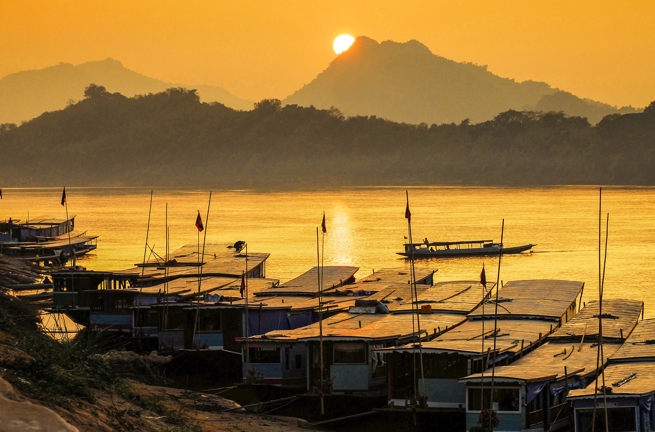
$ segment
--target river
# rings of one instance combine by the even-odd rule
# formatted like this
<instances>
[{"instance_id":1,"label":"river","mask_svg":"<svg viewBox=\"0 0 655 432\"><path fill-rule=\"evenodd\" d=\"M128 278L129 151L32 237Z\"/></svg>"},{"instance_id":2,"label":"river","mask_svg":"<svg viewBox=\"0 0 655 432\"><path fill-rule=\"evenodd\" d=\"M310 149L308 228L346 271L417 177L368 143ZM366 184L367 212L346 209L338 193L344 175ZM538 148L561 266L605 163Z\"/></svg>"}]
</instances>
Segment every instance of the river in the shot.
<instances>
[{"instance_id":1,"label":"river","mask_svg":"<svg viewBox=\"0 0 655 432\"><path fill-rule=\"evenodd\" d=\"M492 239L499 241L502 233L506 246L537 243L533 253L503 256L499 270L497 257L483 257L417 261L416 266L437 269L436 280L478 280L483 264L486 270L487 280L503 282L522 279L563 279L585 281L585 301L597 298L599 289L599 262L604 265L604 298L625 298L645 301L645 317L655 317L655 268L653 261L655 230L655 188L605 188L602 192L602 207L599 214L599 188L572 186L541 188L437 187L395 188L358 188L305 192L262 192L243 190L213 191L208 214L209 190L154 189L149 231L150 190L139 188L66 188L67 206L60 205L62 188L3 188L0 203L0 218L26 219L39 216L63 217L76 214L76 231L99 235L97 251L77 263L94 270L116 270L129 268L143 259L145 239L148 232L149 243L161 255L165 254L167 224L171 251L186 243L197 243L199 239L195 221L199 210L206 229L206 242L233 243L238 240L246 241L251 252L270 252L266 276L286 281L316 265L316 239L324 211L326 215L325 265L353 265L359 267L358 277L367 275L375 269L408 266L408 262L398 255L408 233L405 192L409 194L413 240L420 241L426 237L433 241ZM599 248L605 252L605 231L607 219L607 257L599 259Z\"/></svg>"}]
</instances>

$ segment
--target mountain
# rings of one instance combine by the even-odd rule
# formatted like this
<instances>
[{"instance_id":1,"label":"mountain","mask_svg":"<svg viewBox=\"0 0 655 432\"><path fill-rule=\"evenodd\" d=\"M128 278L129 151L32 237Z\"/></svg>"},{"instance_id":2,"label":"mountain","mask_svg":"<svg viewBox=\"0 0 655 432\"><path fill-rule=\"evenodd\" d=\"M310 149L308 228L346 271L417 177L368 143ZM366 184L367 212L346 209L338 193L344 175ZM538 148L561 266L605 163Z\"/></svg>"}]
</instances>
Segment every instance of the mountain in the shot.
<instances>
[{"instance_id":1,"label":"mountain","mask_svg":"<svg viewBox=\"0 0 655 432\"><path fill-rule=\"evenodd\" d=\"M197 89L202 100L206 102L218 102L236 109L252 109L252 103L234 96L220 87L204 85L194 86L170 83L151 78L125 68L119 61L113 59L99 60L76 65L64 63L38 70L20 72L8 75L0 79L0 123L19 123L33 118L47 111L58 110L73 102L83 98L85 88L92 83L103 86L109 91L118 92L127 96L159 92L168 88L177 87Z\"/></svg>"},{"instance_id":2,"label":"mountain","mask_svg":"<svg viewBox=\"0 0 655 432\"><path fill-rule=\"evenodd\" d=\"M475 123L490 120L499 113L509 110L526 111L561 111L569 115L586 117L591 123L596 123L608 114L635 112L630 107L620 110L607 104L579 98L551 87L547 84L533 81L519 82L491 74L485 67L467 63L458 63L431 53L427 47L414 40L404 43L388 41L380 43L366 37L358 37L351 48L334 59L327 68L312 81L285 99L283 103L326 108L335 107L347 116L360 115L376 116L394 121L416 124L424 123L431 124L458 123L467 119Z\"/></svg>"}]
</instances>

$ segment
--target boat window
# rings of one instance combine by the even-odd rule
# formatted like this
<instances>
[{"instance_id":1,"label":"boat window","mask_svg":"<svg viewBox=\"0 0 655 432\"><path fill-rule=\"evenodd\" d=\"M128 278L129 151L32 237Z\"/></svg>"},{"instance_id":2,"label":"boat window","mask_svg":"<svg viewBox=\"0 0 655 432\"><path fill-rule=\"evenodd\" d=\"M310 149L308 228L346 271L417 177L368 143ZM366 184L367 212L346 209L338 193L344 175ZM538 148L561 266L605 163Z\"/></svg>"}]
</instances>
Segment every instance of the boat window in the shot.
<instances>
[{"instance_id":1,"label":"boat window","mask_svg":"<svg viewBox=\"0 0 655 432\"><path fill-rule=\"evenodd\" d=\"M197 330L200 331L208 331L208 332L221 330L220 310L216 309L208 309L206 310L200 310L197 325Z\"/></svg>"},{"instance_id":2,"label":"boat window","mask_svg":"<svg viewBox=\"0 0 655 432\"><path fill-rule=\"evenodd\" d=\"M608 408L607 413L609 428L605 428L605 414L603 409L597 409L595 424L596 430L610 430L614 432L630 432L637 431L635 407L621 407L619 408ZM580 426L578 430L585 431L590 431L592 426L592 409L576 409L576 423Z\"/></svg>"},{"instance_id":3,"label":"boat window","mask_svg":"<svg viewBox=\"0 0 655 432\"><path fill-rule=\"evenodd\" d=\"M334 358L333 363L344 363L367 364L367 348L365 343L352 342L354 343L339 343L334 345L333 354Z\"/></svg>"},{"instance_id":4,"label":"boat window","mask_svg":"<svg viewBox=\"0 0 655 432\"><path fill-rule=\"evenodd\" d=\"M493 402L498 403L498 412L517 412L520 410L519 397L520 392L518 387L496 387L494 390L494 395ZM468 387L467 409L470 411L480 411L482 402L486 408L488 407L491 394L491 387L484 387L484 403L481 399L481 395L482 389L479 387Z\"/></svg>"},{"instance_id":5,"label":"boat window","mask_svg":"<svg viewBox=\"0 0 655 432\"><path fill-rule=\"evenodd\" d=\"M440 353L438 354L425 355L423 358L424 366L424 374L426 378L458 378L467 375L468 370L467 366L468 366L467 358L456 353Z\"/></svg>"},{"instance_id":6,"label":"boat window","mask_svg":"<svg viewBox=\"0 0 655 432\"><path fill-rule=\"evenodd\" d=\"M250 363L280 363L280 348L254 347L249 347L249 357Z\"/></svg>"}]
</instances>

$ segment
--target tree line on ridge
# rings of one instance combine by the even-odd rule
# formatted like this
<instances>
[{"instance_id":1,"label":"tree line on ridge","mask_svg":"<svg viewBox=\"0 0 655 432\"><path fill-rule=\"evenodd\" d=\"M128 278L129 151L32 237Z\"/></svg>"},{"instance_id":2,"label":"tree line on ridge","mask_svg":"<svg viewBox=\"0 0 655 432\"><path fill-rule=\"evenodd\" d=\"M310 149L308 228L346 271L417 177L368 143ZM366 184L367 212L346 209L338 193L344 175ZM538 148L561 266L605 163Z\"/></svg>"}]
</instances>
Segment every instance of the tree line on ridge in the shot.
<instances>
[{"instance_id":1,"label":"tree line on ridge","mask_svg":"<svg viewBox=\"0 0 655 432\"><path fill-rule=\"evenodd\" d=\"M655 101L640 113L608 115L593 127L586 118L567 116L559 112L523 112L510 110L499 114L492 120L476 124L464 120L458 124L403 124L371 116L345 117L335 108L327 110L283 104L277 99L260 100L251 111L238 111L217 103L201 103L196 91L174 88L158 93L132 97L107 92L104 87L93 84L86 88L84 99L61 110L47 113L20 125L0 124L0 186L48 186L64 184L74 186L157 186L272 189L325 188L356 186L411 185L483 185L522 186L578 184L631 185L655 185Z\"/></svg>"}]
</instances>

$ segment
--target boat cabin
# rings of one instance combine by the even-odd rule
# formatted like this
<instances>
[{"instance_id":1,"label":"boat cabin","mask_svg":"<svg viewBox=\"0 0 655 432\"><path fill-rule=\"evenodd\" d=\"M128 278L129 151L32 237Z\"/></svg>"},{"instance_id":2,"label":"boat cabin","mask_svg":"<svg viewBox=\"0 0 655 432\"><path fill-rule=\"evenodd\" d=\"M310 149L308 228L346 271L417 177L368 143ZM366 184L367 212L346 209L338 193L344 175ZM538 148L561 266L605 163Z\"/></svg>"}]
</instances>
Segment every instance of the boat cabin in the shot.
<instances>
[{"instance_id":1,"label":"boat cabin","mask_svg":"<svg viewBox=\"0 0 655 432\"><path fill-rule=\"evenodd\" d=\"M599 335L598 317L599 305L595 301L589 303L573 318L547 337L545 343L508 365L495 365L490 369L464 377L459 381L466 385L466 422L467 430L481 425L480 418L482 410L493 409L499 422L498 429L506 431L554 431L562 429L571 430L573 419L567 396L571 389L584 387L596 377L599 371L597 367ZM643 310L643 303L639 301L614 299L603 301L603 314L606 318L603 327L603 349L606 356L610 355L618 349L635 327Z\"/></svg>"},{"instance_id":2,"label":"boat cabin","mask_svg":"<svg viewBox=\"0 0 655 432\"><path fill-rule=\"evenodd\" d=\"M591 431L593 419L597 430L609 430L621 432L655 432L655 378L653 372L655 368L655 319L646 319L639 323L620 348L608 357L608 364L602 375L598 377L598 383L592 381L583 388L572 390L568 396L574 410L574 431ZM605 323L610 320L603 319L603 333L605 333ZM605 310L605 300L603 300L603 310Z\"/></svg>"}]
</instances>

